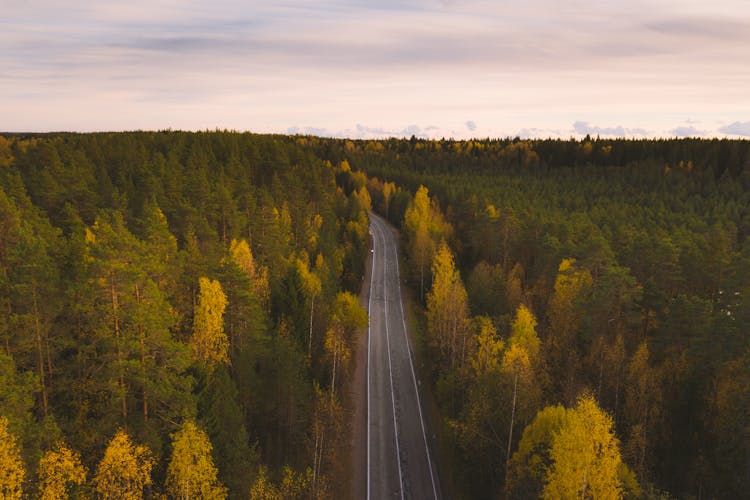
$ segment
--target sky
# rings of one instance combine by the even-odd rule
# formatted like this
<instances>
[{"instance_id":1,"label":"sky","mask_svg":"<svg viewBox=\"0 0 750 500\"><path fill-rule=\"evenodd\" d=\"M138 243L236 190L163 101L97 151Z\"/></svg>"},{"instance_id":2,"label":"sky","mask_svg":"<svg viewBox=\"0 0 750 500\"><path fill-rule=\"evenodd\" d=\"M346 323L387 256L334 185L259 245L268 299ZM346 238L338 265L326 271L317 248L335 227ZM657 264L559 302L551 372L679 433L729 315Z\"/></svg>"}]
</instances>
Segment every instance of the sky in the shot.
<instances>
[{"instance_id":1,"label":"sky","mask_svg":"<svg viewBox=\"0 0 750 500\"><path fill-rule=\"evenodd\" d=\"M284 0L266 3L250 0L3 0L0 18L0 131L194 130L218 129L359 138L398 137L581 137L588 134L606 137L750 137L750 7L747 0L600 0L595 2L572 0Z\"/></svg>"}]
</instances>

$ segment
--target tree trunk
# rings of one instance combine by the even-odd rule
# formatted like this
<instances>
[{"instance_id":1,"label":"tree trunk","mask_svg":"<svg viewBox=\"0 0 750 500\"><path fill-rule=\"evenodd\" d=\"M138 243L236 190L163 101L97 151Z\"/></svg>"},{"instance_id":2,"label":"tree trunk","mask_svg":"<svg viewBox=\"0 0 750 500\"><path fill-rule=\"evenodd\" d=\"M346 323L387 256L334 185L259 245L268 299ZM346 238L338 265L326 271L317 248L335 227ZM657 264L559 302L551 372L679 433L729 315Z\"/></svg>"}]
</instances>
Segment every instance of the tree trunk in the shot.
<instances>
[{"instance_id":1,"label":"tree trunk","mask_svg":"<svg viewBox=\"0 0 750 500\"><path fill-rule=\"evenodd\" d=\"M138 328L140 347L141 372L142 376L142 390L143 408L142 406L144 421L148 421L148 408L147 385L146 353L145 340L145 334L143 325L141 321L139 321ZM135 287L136 299L139 309L141 306L141 298L138 284L136 283Z\"/></svg>"},{"instance_id":2,"label":"tree trunk","mask_svg":"<svg viewBox=\"0 0 750 500\"><path fill-rule=\"evenodd\" d=\"M35 337L38 356L38 367L41 386L43 409L43 411L45 418L48 414L48 398L46 381L44 363L44 354L42 338L42 328L39 315L38 301L36 287L34 286L32 291L33 297L34 315L35 333Z\"/></svg>"},{"instance_id":3,"label":"tree trunk","mask_svg":"<svg viewBox=\"0 0 750 500\"><path fill-rule=\"evenodd\" d=\"M508 445L506 456L506 470L510 458L512 443L512 438L514 422L516 402L517 390L518 372L517 369L514 378L514 383L512 404L512 408L510 424L509 430Z\"/></svg>"},{"instance_id":4,"label":"tree trunk","mask_svg":"<svg viewBox=\"0 0 750 500\"><path fill-rule=\"evenodd\" d=\"M311 307L309 325L309 335L308 356L311 360L311 350L313 330L313 322L314 306L314 302L315 296L313 293L311 296Z\"/></svg>"},{"instance_id":5,"label":"tree trunk","mask_svg":"<svg viewBox=\"0 0 750 500\"><path fill-rule=\"evenodd\" d=\"M331 400L333 401L334 396L335 392L336 368L337 362L337 356L338 346L336 346L335 348L334 346L333 361L332 373L331 392Z\"/></svg>"},{"instance_id":6,"label":"tree trunk","mask_svg":"<svg viewBox=\"0 0 750 500\"><path fill-rule=\"evenodd\" d=\"M613 416L613 420L616 424L617 418L619 398L620 371L619 366L618 366L616 378L615 395L615 402Z\"/></svg>"},{"instance_id":7,"label":"tree trunk","mask_svg":"<svg viewBox=\"0 0 750 500\"><path fill-rule=\"evenodd\" d=\"M600 357L600 366L598 386L598 390L597 395L601 405L602 399L602 391L603 377L604 355L604 347L602 344L602 349Z\"/></svg>"},{"instance_id":8,"label":"tree trunk","mask_svg":"<svg viewBox=\"0 0 750 500\"><path fill-rule=\"evenodd\" d=\"M121 399L121 414L124 421L127 417L127 410L126 393L124 379L124 373L120 333L119 316L119 310L116 291L114 271L110 271L111 299L113 314L113 325L116 342L118 370L119 374L119 384Z\"/></svg>"}]
</instances>

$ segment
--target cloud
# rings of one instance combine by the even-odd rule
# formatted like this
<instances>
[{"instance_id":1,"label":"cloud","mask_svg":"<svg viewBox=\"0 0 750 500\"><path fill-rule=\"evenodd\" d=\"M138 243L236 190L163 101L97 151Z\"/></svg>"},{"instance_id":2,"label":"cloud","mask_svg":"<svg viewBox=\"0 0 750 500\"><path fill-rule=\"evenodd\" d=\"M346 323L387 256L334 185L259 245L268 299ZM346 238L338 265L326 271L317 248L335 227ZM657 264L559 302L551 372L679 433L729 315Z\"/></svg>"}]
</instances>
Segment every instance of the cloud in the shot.
<instances>
[{"instance_id":1,"label":"cloud","mask_svg":"<svg viewBox=\"0 0 750 500\"><path fill-rule=\"evenodd\" d=\"M725 126L719 128L719 132L729 135L750 136L750 121L742 122L737 121Z\"/></svg>"},{"instance_id":2,"label":"cloud","mask_svg":"<svg viewBox=\"0 0 750 500\"><path fill-rule=\"evenodd\" d=\"M584 121L576 121L573 125L573 130L580 135L593 135L606 136L623 137L646 136L650 135L648 131L642 128L626 128L620 125L613 127L603 127L592 125Z\"/></svg>"},{"instance_id":3,"label":"cloud","mask_svg":"<svg viewBox=\"0 0 750 500\"><path fill-rule=\"evenodd\" d=\"M728 40L741 39L747 37L747 23L734 19L726 19L712 16L699 18L693 17L683 17L665 18L657 21L647 22L644 26L661 34L685 39L700 38L711 40L719 40L724 39Z\"/></svg>"},{"instance_id":4,"label":"cloud","mask_svg":"<svg viewBox=\"0 0 750 500\"><path fill-rule=\"evenodd\" d=\"M530 128L524 128L519 131L514 135L523 139L535 139L558 138L564 138L562 132L558 129L548 129L532 127Z\"/></svg>"},{"instance_id":5,"label":"cloud","mask_svg":"<svg viewBox=\"0 0 750 500\"><path fill-rule=\"evenodd\" d=\"M692 126L679 126L669 131L670 135L677 137L700 137L705 135L705 131L700 130Z\"/></svg>"},{"instance_id":6,"label":"cloud","mask_svg":"<svg viewBox=\"0 0 750 500\"><path fill-rule=\"evenodd\" d=\"M319 127L302 127L294 126L287 129L287 134L292 135L309 135L321 137L332 137L335 135L330 133L327 129Z\"/></svg>"},{"instance_id":7,"label":"cloud","mask_svg":"<svg viewBox=\"0 0 750 500\"><path fill-rule=\"evenodd\" d=\"M383 127L372 127L360 124L356 124L356 138L362 138L405 137L409 137L413 136L425 139L430 138L431 134L428 133L436 129L431 127L430 131L426 130L415 124L409 125L399 130L388 129ZM348 131L344 131L346 134Z\"/></svg>"},{"instance_id":8,"label":"cloud","mask_svg":"<svg viewBox=\"0 0 750 500\"><path fill-rule=\"evenodd\" d=\"M639 125L645 129L577 123L576 133L623 136L647 135L646 129L665 132L676 124L667 117L694 116L715 134L715 121L725 124L746 118L734 111L746 96L750 66L736 63L746 59L750 40L750 15L745 0L724 0L714 3L678 0L637 0L591 4L528 0L508 11L506 3L486 0L336 0L267 2L231 0L130 0L126 3L83 0L12 0L4 5L0 33L0 86L4 128L36 130L61 129L83 130L167 127L187 129L214 127L369 137L468 137L479 133L503 137L521 129L522 136L570 136L570 123L583 116L596 123ZM361 120L378 126L351 126ZM439 125L404 127L410 123Z\"/></svg>"},{"instance_id":9,"label":"cloud","mask_svg":"<svg viewBox=\"0 0 750 500\"><path fill-rule=\"evenodd\" d=\"M399 138L409 138L413 136L423 139L432 139L447 136L446 131L434 125L423 127L414 124L401 128L395 129L379 126L369 126L361 124L357 124L354 128L348 128L336 131L321 127L306 126L302 127L298 126L294 126L286 128L286 133L292 135L310 135L322 137L359 139L375 139L396 137Z\"/></svg>"}]
</instances>

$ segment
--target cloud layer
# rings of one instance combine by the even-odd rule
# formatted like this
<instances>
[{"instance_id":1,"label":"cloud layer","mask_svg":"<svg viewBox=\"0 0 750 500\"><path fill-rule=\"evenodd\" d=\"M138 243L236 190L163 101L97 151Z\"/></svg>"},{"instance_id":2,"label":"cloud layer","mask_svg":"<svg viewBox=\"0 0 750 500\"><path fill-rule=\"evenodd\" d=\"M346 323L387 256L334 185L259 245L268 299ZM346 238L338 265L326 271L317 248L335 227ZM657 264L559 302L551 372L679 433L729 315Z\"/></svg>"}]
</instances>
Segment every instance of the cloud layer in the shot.
<instances>
[{"instance_id":1,"label":"cloud layer","mask_svg":"<svg viewBox=\"0 0 750 500\"><path fill-rule=\"evenodd\" d=\"M445 1L427 0L368 2L356 0L291 1L279 4L236 0L131 0L126 4L111 2L31 0L4 4L0 27L0 129L13 130L172 128L196 129L222 127L262 131L313 130L334 135L372 136L394 134L435 137L508 136L518 132L560 131L560 135L684 135L686 116L708 125L705 134L743 135L750 112L750 65L737 63L750 60L750 13L743 0L720 0L710 3L680 0L583 3L578 0L532 0L513 6L488 0Z\"/></svg>"}]
</instances>

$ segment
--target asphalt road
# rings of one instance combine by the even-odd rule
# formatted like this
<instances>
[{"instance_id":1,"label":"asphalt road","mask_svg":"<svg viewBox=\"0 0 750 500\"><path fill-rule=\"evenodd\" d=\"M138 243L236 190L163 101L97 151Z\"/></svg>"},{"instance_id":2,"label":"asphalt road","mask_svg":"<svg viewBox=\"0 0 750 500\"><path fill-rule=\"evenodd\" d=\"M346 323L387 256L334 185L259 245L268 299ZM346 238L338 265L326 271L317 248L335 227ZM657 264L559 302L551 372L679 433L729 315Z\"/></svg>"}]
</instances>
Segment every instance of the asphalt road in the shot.
<instances>
[{"instance_id":1,"label":"asphalt road","mask_svg":"<svg viewBox=\"0 0 750 500\"><path fill-rule=\"evenodd\" d=\"M431 451L432 439L419 395L420 384L415 372L410 340L407 335L400 283L397 239L392 228L380 217L371 213L370 230L373 242L368 301L369 318L366 375L366 440L367 499L432 499L441 497L437 472Z\"/></svg>"}]
</instances>

